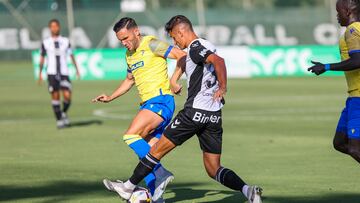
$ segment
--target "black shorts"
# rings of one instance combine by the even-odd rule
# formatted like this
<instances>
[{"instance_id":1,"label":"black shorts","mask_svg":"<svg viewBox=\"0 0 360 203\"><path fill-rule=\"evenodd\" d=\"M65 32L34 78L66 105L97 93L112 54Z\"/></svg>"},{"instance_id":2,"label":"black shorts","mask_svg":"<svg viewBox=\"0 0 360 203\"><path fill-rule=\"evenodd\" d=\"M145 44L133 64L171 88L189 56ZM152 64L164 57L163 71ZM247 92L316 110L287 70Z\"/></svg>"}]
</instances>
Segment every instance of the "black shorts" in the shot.
<instances>
[{"instance_id":1,"label":"black shorts","mask_svg":"<svg viewBox=\"0 0 360 203\"><path fill-rule=\"evenodd\" d=\"M55 92L53 91L65 90L71 91L71 87L72 88L70 80L68 76L60 75L62 76L52 75L48 75L48 89L50 93Z\"/></svg>"},{"instance_id":2,"label":"black shorts","mask_svg":"<svg viewBox=\"0 0 360 203\"><path fill-rule=\"evenodd\" d=\"M207 152L217 154L221 154L222 144L222 135L223 131L222 126L221 110L214 112L191 108L186 108L181 110L167 127L164 132L164 136L165 136L172 142L176 145L180 145L190 138L196 134L199 140L200 146L203 152Z\"/></svg>"}]
</instances>

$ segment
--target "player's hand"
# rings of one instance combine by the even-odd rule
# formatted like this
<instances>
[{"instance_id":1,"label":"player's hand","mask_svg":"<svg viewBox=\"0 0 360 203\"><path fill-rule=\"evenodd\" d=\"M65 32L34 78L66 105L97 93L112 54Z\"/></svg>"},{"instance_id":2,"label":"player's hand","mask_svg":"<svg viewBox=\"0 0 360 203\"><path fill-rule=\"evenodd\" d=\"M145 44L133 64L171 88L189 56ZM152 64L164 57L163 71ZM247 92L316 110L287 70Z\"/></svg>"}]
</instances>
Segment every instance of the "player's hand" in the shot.
<instances>
[{"instance_id":1,"label":"player's hand","mask_svg":"<svg viewBox=\"0 0 360 203\"><path fill-rule=\"evenodd\" d=\"M325 65L319 62L313 61L310 62L314 65L312 67L308 68L308 72L309 71L317 75L320 75L324 73L325 71L326 73L325 66Z\"/></svg>"},{"instance_id":2,"label":"player's hand","mask_svg":"<svg viewBox=\"0 0 360 203\"><path fill-rule=\"evenodd\" d=\"M37 85L42 85L42 80L43 82L42 76L43 75L39 74L39 78L37 82L39 84Z\"/></svg>"},{"instance_id":3,"label":"player's hand","mask_svg":"<svg viewBox=\"0 0 360 203\"><path fill-rule=\"evenodd\" d=\"M176 83L171 85L171 89L172 93L177 95L181 95L182 87L183 89L182 85L180 85Z\"/></svg>"},{"instance_id":4,"label":"player's hand","mask_svg":"<svg viewBox=\"0 0 360 203\"><path fill-rule=\"evenodd\" d=\"M219 101L223 100L224 97L226 93L226 89L219 88L214 94L213 99L217 101Z\"/></svg>"},{"instance_id":5,"label":"player's hand","mask_svg":"<svg viewBox=\"0 0 360 203\"><path fill-rule=\"evenodd\" d=\"M111 97L104 94L102 94L93 99L92 100L93 103L100 102L107 103L113 100L112 99Z\"/></svg>"}]
</instances>

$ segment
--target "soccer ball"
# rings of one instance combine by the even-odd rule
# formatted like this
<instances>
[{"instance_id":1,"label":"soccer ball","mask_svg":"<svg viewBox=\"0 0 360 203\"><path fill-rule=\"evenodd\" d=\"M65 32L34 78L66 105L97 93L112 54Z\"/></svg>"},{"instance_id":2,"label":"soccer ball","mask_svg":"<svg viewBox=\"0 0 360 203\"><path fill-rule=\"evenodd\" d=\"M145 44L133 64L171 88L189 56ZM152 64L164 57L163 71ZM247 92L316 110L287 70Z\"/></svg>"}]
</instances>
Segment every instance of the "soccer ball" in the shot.
<instances>
[{"instance_id":1,"label":"soccer ball","mask_svg":"<svg viewBox=\"0 0 360 203\"><path fill-rule=\"evenodd\" d=\"M130 203L151 203L151 195L147 189L140 187L139 187L135 189L130 198L127 202Z\"/></svg>"}]
</instances>

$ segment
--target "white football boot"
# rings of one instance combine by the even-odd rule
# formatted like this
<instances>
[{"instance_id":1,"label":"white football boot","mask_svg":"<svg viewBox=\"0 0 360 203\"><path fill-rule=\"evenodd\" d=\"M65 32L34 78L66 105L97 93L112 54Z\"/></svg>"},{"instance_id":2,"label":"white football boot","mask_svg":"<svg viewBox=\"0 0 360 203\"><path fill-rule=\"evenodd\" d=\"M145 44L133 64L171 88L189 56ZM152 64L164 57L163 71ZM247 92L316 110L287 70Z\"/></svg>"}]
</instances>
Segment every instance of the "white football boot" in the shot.
<instances>
[{"instance_id":1,"label":"white football boot","mask_svg":"<svg viewBox=\"0 0 360 203\"><path fill-rule=\"evenodd\" d=\"M66 113L64 112L62 112L62 113L61 117L62 116L61 120L62 120L65 126L70 126L70 122L68 118Z\"/></svg>"},{"instance_id":2,"label":"white football boot","mask_svg":"<svg viewBox=\"0 0 360 203\"><path fill-rule=\"evenodd\" d=\"M249 188L247 192L248 202L251 203L262 203L261 197L262 193L262 188L261 188L258 186L249 186Z\"/></svg>"},{"instance_id":3,"label":"white football boot","mask_svg":"<svg viewBox=\"0 0 360 203\"><path fill-rule=\"evenodd\" d=\"M119 180L113 181L107 180L109 179L105 179L104 178L103 183L108 190L111 191L118 193L118 194L121 198L125 200L129 200L133 192L133 190L125 187L123 182Z\"/></svg>"}]
</instances>

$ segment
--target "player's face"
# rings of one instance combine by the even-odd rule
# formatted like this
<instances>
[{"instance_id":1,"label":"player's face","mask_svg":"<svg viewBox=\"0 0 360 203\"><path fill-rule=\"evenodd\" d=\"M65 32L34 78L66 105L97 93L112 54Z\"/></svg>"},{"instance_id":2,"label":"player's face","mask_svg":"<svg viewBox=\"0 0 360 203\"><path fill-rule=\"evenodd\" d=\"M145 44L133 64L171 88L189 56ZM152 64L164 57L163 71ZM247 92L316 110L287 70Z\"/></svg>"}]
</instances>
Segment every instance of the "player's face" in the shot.
<instances>
[{"instance_id":1,"label":"player's face","mask_svg":"<svg viewBox=\"0 0 360 203\"><path fill-rule=\"evenodd\" d=\"M56 22L51 22L49 25L49 27L50 31L53 36L56 36L60 34L60 25Z\"/></svg>"},{"instance_id":2,"label":"player's face","mask_svg":"<svg viewBox=\"0 0 360 203\"><path fill-rule=\"evenodd\" d=\"M349 17L350 13L348 8L347 7L347 3L343 0L338 0L336 4L337 16L338 23L342 26L348 26L349 21Z\"/></svg>"},{"instance_id":3,"label":"player's face","mask_svg":"<svg viewBox=\"0 0 360 203\"><path fill-rule=\"evenodd\" d=\"M185 49L186 47L185 41L183 36L184 36L176 27L171 31L169 33L170 37L172 38L175 45L177 46L181 49Z\"/></svg>"},{"instance_id":4,"label":"player's face","mask_svg":"<svg viewBox=\"0 0 360 203\"><path fill-rule=\"evenodd\" d=\"M123 28L116 33L116 35L118 39L124 47L126 47L129 51L133 51L136 50L139 45L140 41L140 37L139 39L140 34L138 28L134 28L126 29L128 28Z\"/></svg>"}]
</instances>

